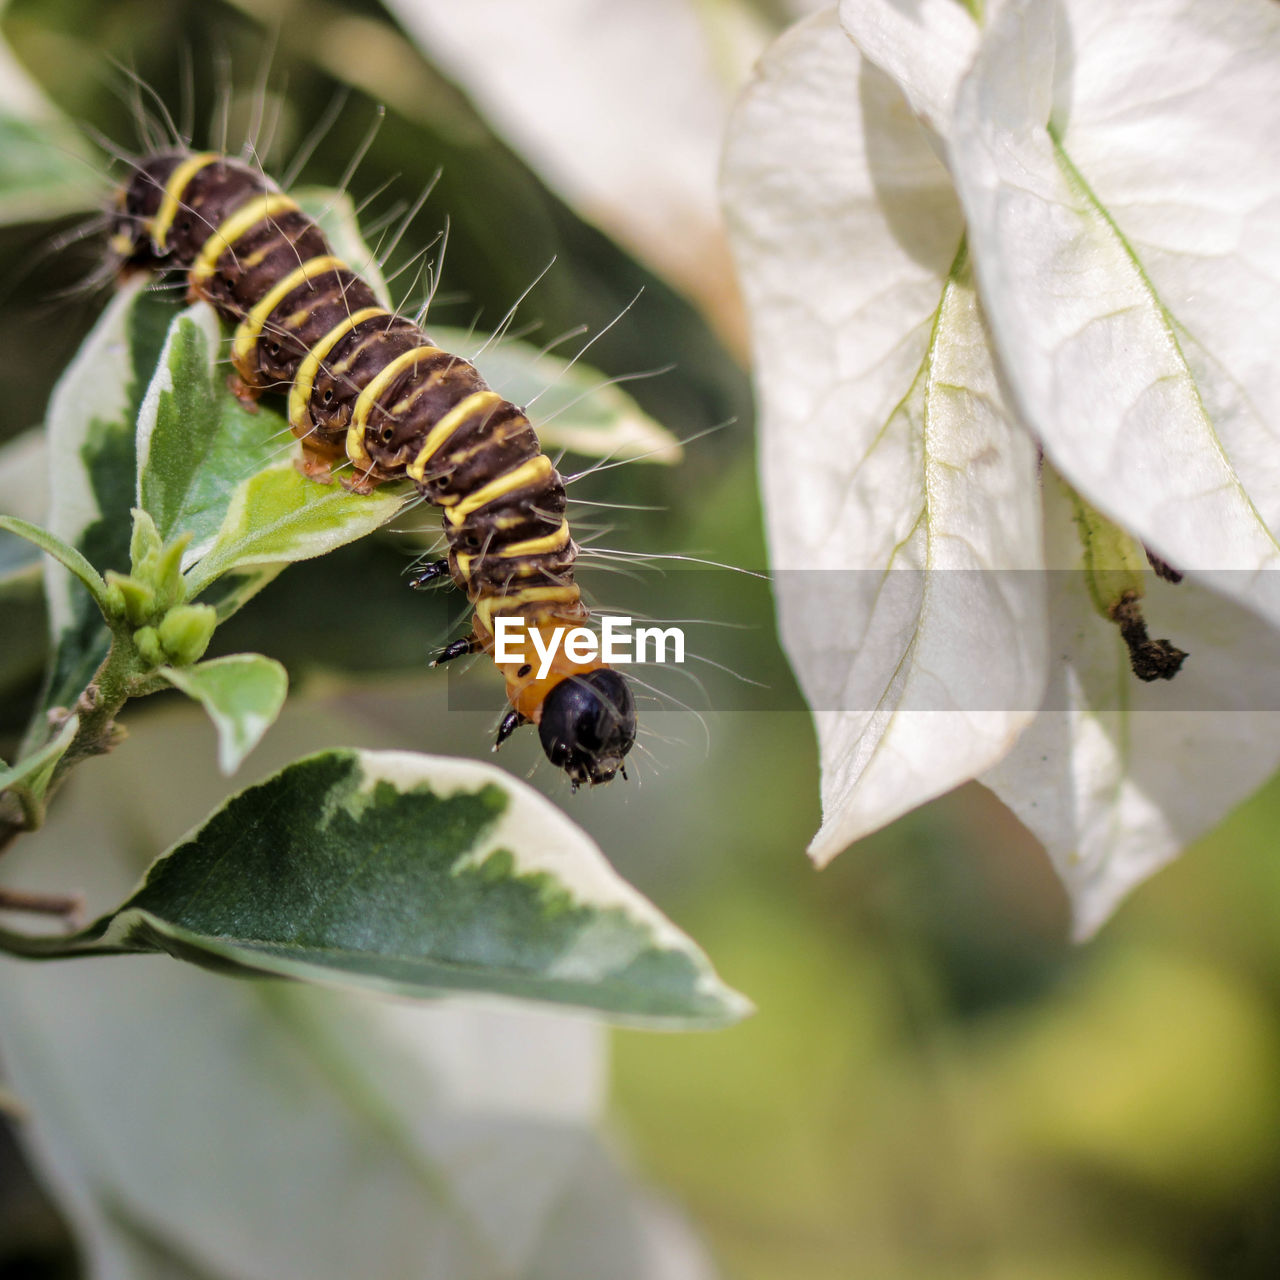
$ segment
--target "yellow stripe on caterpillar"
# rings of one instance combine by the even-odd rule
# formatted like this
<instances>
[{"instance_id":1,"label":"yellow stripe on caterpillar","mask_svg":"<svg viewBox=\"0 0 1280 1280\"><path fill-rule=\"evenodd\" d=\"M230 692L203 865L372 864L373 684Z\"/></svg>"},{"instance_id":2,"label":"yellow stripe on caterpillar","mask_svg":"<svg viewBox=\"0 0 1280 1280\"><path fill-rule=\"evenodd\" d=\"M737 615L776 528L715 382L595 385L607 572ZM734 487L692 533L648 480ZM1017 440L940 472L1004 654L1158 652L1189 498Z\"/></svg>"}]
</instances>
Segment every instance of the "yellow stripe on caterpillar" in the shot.
<instances>
[{"instance_id":1,"label":"yellow stripe on caterpillar","mask_svg":"<svg viewBox=\"0 0 1280 1280\"><path fill-rule=\"evenodd\" d=\"M388 363L361 391L354 406L346 440L346 452L353 465L368 471L374 464L366 448L364 439L368 418L378 398L396 378L428 357L443 354L438 347L423 345L405 352Z\"/></svg>"},{"instance_id":2,"label":"yellow stripe on caterpillar","mask_svg":"<svg viewBox=\"0 0 1280 1280\"><path fill-rule=\"evenodd\" d=\"M530 587L509 595L486 595L476 602L474 620L477 625L490 635L494 632L493 619L495 612L504 615L513 614L530 604L551 604L565 606L566 616L574 616L581 607L580 590L575 584L561 586L546 586Z\"/></svg>"},{"instance_id":3,"label":"yellow stripe on caterpillar","mask_svg":"<svg viewBox=\"0 0 1280 1280\"><path fill-rule=\"evenodd\" d=\"M300 432L307 432L311 426L308 410L316 375L321 371L325 359L341 339L364 321L379 315L391 315L381 307L371 306L360 310L346 317L313 345L300 365L290 389L288 401L288 416L291 427Z\"/></svg>"},{"instance_id":4,"label":"yellow stripe on caterpillar","mask_svg":"<svg viewBox=\"0 0 1280 1280\"><path fill-rule=\"evenodd\" d=\"M174 169L165 185L160 206L152 222L150 230L153 249L158 256L166 252L168 234L182 204L182 198L188 184L197 172L219 160L220 156L214 153L195 153Z\"/></svg>"},{"instance_id":5,"label":"yellow stripe on caterpillar","mask_svg":"<svg viewBox=\"0 0 1280 1280\"><path fill-rule=\"evenodd\" d=\"M259 223L285 212L297 211L299 207L295 201L282 193L268 192L252 198L239 207L216 228L203 244L190 270L189 283L193 290L204 284L215 274L217 261L227 249L231 249L236 241Z\"/></svg>"},{"instance_id":6,"label":"yellow stripe on caterpillar","mask_svg":"<svg viewBox=\"0 0 1280 1280\"><path fill-rule=\"evenodd\" d=\"M254 349L261 335L267 319L285 297L301 285L332 270L347 268L345 260L333 255L323 255L305 261L274 286L249 313L235 331L232 349L232 363L245 381L252 384L255 371L250 364Z\"/></svg>"},{"instance_id":7,"label":"yellow stripe on caterpillar","mask_svg":"<svg viewBox=\"0 0 1280 1280\"><path fill-rule=\"evenodd\" d=\"M550 478L555 469L549 457L544 454L538 454L511 471L484 485L445 511L446 520L455 526L463 523L468 516L514 491L527 485L531 486Z\"/></svg>"},{"instance_id":8,"label":"yellow stripe on caterpillar","mask_svg":"<svg viewBox=\"0 0 1280 1280\"><path fill-rule=\"evenodd\" d=\"M452 408L431 428L419 452L406 469L410 478L421 483L425 475L428 462L453 433L457 429L477 413L504 403L502 396L493 390L483 390L466 397Z\"/></svg>"},{"instance_id":9,"label":"yellow stripe on caterpillar","mask_svg":"<svg viewBox=\"0 0 1280 1280\"><path fill-rule=\"evenodd\" d=\"M539 555L563 549L570 541L570 531L567 519L562 518L559 528L548 534L509 544L496 550L493 554L505 559Z\"/></svg>"}]
</instances>

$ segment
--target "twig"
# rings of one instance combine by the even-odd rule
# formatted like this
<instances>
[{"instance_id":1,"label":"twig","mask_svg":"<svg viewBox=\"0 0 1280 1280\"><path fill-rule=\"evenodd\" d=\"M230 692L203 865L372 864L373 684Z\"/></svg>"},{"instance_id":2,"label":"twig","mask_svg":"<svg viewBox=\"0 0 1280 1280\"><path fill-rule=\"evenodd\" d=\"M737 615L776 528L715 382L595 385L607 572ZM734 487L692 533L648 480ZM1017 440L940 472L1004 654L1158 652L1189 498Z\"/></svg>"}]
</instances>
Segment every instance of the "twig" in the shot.
<instances>
[{"instance_id":1,"label":"twig","mask_svg":"<svg viewBox=\"0 0 1280 1280\"><path fill-rule=\"evenodd\" d=\"M13 911L62 917L69 929L75 929L83 924L86 905L84 897L81 893L61 894L32 892L9 888L0 887L0 911Z\"/></svg>"}]
</instances>

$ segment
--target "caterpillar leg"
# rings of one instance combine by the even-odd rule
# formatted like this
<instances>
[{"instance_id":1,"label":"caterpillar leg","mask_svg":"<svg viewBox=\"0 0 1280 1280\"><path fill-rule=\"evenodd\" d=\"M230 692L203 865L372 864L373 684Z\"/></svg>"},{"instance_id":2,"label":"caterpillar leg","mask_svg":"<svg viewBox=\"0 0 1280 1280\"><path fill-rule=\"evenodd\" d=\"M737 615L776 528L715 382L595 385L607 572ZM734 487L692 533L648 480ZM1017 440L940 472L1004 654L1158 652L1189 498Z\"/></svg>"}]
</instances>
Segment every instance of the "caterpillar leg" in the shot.
<instances>
[{"instance_id":1,"label":"caterpillar leg","mask_svg":"<svg viewBox=\"0 0 1280 1280\"><path fill-rule=\"evenodd\" d=\"M325 451L311 446L305 439L301 446L301 455L295 462L296 469L307 478L323 484L333 484L332 466L337 459L332 451Z\"/></svg>"},{"instance_id":2,"label":"caterpillar leg","mask_svg":"<svg viewBox=\"0 0 1280 1280\"><path fill-rule=\"evenodd\" d=\"M227 386L243 408L250 412L256 412L261 389L247 382L236 372L227 376Z\"/></svg>"},{"instance_id":3,"label":"caterpillar leg","mask_svg":"<svg viewBox=\"0 0 1280 1280\"><path fill-rule=\"evenodd\" d=\"M451 577L448 559L440 559L430 563L410 579L410 585L415 589L421 589Z\"/></svg>"},{"instance_id":4,"label":"caterpillar leg","mask_svg":"<svg viewBox=\"0 0 1280 1280\"><path fill-rule=\"evenodd\" d=\"M350 492L360 495L370 495L382 481L372 477L367 473L361 472L353 476L343 476L340 482L343 488Z\"/></svg>"},{"instance_id":5,"label":"caterpillar leg","mask_svg":"<svg viewBox=\"0 0 1280 1280\"><path fill-rule=\"evenodd\" d=\"M518 711L512 709L505 714L498 729L493 749L495 753L503 744L517 729L530 721Z\"/></svg>"},{"instance_id":6,"label":"caterpillar leg","mask_svg":"<svg viewBox=\"0 0 1280 1280\"><path fill-rule=\"evenodd\" d=\"M439 652L430 664L435 667L460 657L475 653L480 651L472 637L466 637L452 642Z\"/></svg>"}]
</instances>

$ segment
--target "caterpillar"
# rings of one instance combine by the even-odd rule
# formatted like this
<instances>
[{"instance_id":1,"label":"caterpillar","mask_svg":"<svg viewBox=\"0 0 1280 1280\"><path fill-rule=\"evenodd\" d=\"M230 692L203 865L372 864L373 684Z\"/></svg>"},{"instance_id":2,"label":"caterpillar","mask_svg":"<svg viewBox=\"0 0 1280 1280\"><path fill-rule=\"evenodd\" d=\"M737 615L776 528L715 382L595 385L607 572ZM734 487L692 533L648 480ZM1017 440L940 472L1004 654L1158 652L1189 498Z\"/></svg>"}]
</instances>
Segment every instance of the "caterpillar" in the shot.
<instances>
[{"instance_id":1,"label":"caterpillar","mask_svg":"<svg viewBox=\"0 0 1280 1280\"><path fill-rule=\"evenodd\" d=\"M110 216L110 266L120 277L139 270L186 273L188 298L205 302L232 325L233 389L248 402L267 391L287 388L289 427L301 443L300 469L317 481L330 482L334 465L348 459L356 474L343 482L360 493L407 476L426 500L442 509L448 553L414 577L417 587L450 577L473 604L472 632L441 651L437 663L471 653L495 653L495 618L522 618L528 643L537 630L547 651L556 628L581 626L589 614L573 575L578 550L566 519L565 485L524 411L488 387L472 363L438 348L416 323L381 306L371 286L333 251L321 228L279 187L246 162L216 153L174 149L145 156L115 194ZM498 729L495 751L520 725L535 724L548 760L567 773L572 788L608 782L620 771L637 735L635 701L625 677L601 661L572 661L558 645L549 670L539 679L532 660L497 663L505 681L508 707Z\"/></svg>"}]
</instances>

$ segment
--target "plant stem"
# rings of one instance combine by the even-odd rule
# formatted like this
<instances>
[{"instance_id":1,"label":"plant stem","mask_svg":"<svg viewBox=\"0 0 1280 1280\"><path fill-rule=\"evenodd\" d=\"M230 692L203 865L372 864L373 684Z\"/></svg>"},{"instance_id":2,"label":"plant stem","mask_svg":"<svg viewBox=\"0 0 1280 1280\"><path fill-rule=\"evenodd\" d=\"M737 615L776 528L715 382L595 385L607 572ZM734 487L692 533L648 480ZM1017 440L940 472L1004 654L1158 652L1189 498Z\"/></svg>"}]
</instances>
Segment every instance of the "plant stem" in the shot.
<instances>
[{"instance_id":1,"label":"plant stem","mask_svg":"<svg viewBox=\"0 0 1280 1280\"><path fill-rule=\"evenodd\" d=\"M84 914L85 902L82 894L58 894L26 891L0 887L0 911L12 911L59 916L65 919L69 927L76 927L81 921Z\"/></svg>"},{"instance_id":2,"label":"plant stem","mask_svg":"<svg viewBox=\"0 0 1280 1280\"><path fill-rule=\"evenodd\" d=\"M127 624L112 627L113 637L111 647L87 688L80 695L73 710L62 714L62 723L71 713L80 717L76 733L67 749L55 765L47 783L39 794L28 787L15 786L7 795L15 801L22 816L0 817L0 854L20 835L39 829L43 822L48 800L71 769L83 760L110 751L123 736L123 732L115 723L115 718L130 698L144 695L162 687L164 682L153 677L138 652Z\"/></svg>"},{"instance_id":3,"label":"plant stem","mask_svg":"<svg viewBox=\"0 0 1280 1280\"><path fill-rule=\"evenodd\" d=\"M1084 570L1091 599L1098 614L1116 625L1129 652L1130 666L1135 676L1145 682L1173 679L1188 655L1166 639L1151 639L1140 602L1145 594L1145 561L1149 561L1156 574L1167 581L1178 582L1182 576L1143 547L1137 540L1098 511L1059 477L1072 503L1073 513L1083 552Z\"/></svg>"}]
</instances>

